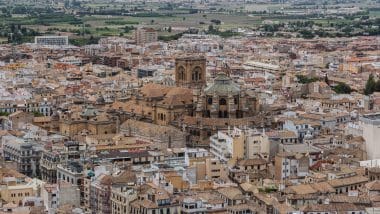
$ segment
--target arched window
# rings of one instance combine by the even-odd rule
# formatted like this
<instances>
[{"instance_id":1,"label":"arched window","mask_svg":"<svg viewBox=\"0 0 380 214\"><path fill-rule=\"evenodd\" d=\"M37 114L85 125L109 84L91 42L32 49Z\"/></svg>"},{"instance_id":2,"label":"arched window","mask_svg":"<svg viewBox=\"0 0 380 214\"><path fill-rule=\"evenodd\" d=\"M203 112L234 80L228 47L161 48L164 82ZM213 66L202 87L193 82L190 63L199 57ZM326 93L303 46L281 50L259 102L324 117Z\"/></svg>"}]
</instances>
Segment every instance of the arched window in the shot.
<instances>
[{"instance_id":1,"label":"arched window","mask_svg":"<svg viewBox=\"0 0 380 214\"><path fill-rule=\"evenodd\" d=\"M226 99L222 98L219 100L219 105L226 105L227 104Z\"/></svg>"},{"instance_id":2,"label":"arched window","mask_svg":"<svg viewBox=\"0 0 380 214\"><path fill-rule=\"evenodd\" d=\"M192 79L193 81L197 81L201 80L201 75L202 71L200 67L196 67L192 72Z\"/></svg>"},{"instance_id":3,"label":"arched window","mask_svg":"<svg viewBox=\"0 0 380 214\"><path fill-rule=\"evenodd\" d=\"M213 100L210 96L207 100L207 103L211 105L213 101Z\"/></svg>"},{"instance_id":4,"label":"arched window","mask_svg":"<svg viewBox=\"0 0 380 214\"><path fill-rule=\"evenodd\" d=\"M230 117L228 116L228 112L226 111L223 112L223 117L226 118Z\"/></svg>"},{"instance_id":5,"label":"arched window","mask_svg":"<svg viewBox=\"0 0 380 214\"><path fill-rule=\"evenodd\" d=\"M186 78L185 70L183 66L181 66L180 68L179 66L178 73L178 79L181 80L185 80Z\"/></svg>"}]
</instances>

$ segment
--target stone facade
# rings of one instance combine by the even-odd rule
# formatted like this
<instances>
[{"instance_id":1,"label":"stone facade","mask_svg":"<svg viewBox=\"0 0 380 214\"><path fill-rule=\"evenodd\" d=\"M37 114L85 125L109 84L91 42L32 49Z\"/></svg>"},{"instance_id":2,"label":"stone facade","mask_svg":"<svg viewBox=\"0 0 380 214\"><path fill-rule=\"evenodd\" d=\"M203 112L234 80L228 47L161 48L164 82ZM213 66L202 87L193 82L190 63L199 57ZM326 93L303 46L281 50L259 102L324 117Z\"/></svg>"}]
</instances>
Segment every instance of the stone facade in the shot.
<instances>
[{"instance_id":1,"label":"stone facade","mask_svg":"<svg viewBox=\"0 0 380 214\"><path fill-rule=\"evenodd\" d=\"M176 85L180 87L194 88L198 88L202 87L206 85L206 58L204 57L185 57L181 58L177 58L175 62L175 75Z\"/></svg>"}]
</instances>

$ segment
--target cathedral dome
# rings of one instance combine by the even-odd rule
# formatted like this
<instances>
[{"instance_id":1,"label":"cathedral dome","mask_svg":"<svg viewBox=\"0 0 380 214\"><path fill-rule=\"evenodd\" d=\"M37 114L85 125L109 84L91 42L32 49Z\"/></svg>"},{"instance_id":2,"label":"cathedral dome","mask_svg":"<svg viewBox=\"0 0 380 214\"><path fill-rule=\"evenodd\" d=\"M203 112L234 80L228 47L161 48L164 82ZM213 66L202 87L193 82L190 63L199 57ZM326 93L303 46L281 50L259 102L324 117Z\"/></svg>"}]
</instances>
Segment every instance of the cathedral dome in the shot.
<instances>
[{"instance_id":1,"label":"cathedral dome","mask_svg":"<svg viewBox=\"0 0 380 214\"><path fill-rule=\"evenodd\" d=\"M231 78L227 76L224 72L219 72L214 80L214 83L204 89L205 94L211 96L215 94L221 96L235 95L239 95L240 93L240 87L234 82L233 82Z\"/></svg>"}]
</instances>

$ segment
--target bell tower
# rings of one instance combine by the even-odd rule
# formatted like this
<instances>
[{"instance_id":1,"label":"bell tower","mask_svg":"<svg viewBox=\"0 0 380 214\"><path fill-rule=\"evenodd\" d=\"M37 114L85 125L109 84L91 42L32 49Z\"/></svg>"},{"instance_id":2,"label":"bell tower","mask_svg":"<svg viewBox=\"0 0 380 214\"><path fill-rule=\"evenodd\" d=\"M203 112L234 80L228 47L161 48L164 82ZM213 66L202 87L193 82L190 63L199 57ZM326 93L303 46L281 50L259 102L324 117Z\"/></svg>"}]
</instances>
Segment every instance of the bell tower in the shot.
<instances>
[{"instance_id":1,"label":"bell tower","mask_svg":"<svg viewBox=\"0 0 380 214\"><path fill-rule=\"evenodd\" d=\"M176 85L179 87L194 88L201 88L206 85L206 58L203 56L189 56L191 57L186 57L176 58L175 63L175 77Z\"/></svg>"}]
</instances>

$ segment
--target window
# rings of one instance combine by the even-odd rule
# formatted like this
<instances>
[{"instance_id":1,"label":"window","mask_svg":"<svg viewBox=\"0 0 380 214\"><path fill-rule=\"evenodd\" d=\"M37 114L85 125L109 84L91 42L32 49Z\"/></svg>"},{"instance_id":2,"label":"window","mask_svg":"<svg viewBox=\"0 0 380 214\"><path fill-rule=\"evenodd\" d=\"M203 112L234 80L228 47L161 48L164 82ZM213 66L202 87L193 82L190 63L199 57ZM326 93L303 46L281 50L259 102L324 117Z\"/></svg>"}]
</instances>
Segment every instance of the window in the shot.
<instances>
[{"instance_id":1,"label":"window","mask_svg":"<svg viewBox=\"0 0 380 214\"><path fill-rule=\"evenodd\" d=\"M213 101L213 100L210 96L207 101L207 103L211 105Z\"/></svg>"},{"instance_id":2,"label":"window","mask_svg":"<svg viewBox=\"0 0 380 214\"><path fill-rule=\"evenodd\" d=\"M201 80L201 74L202 72L200 67L196 67L192 72L192 79L193 81L197 81Z\"/></svg>"},{"instance_id":3,"label":"window","mask_svg":"<svg viewBox=\"0 0 380 214\"><path fill-rule=\"evenodd\" d=\"M178 79L181 80L185 80L186 78L185 70L183 66L181 66L180 68L179 66L178 73Z\"/></svg>"},{"instance_id":4,"label":"window","mask_svg":"<svg viewBox=\"0 0 380 214\"><path fill-rule=\"evenodd\" d=\"M219 105L226 105L227 104L226 99L222 98L219 100Z\"/></svg>"}]
</instances>

